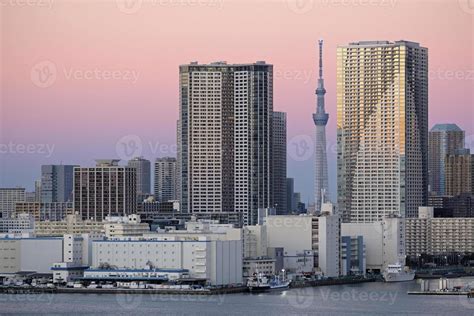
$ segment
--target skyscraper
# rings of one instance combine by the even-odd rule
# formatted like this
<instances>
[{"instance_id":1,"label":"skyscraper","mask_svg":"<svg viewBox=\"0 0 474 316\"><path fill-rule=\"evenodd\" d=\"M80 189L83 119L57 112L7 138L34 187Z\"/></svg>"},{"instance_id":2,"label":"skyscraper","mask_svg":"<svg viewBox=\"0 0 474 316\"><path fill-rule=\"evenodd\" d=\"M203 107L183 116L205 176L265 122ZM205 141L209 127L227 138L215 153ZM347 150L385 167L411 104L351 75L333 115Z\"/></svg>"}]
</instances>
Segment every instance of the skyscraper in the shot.
<instances>
[{"instance_id":1,"label":"skyscraper","mask_svg":"<svg viewBox=\"0 0 474 316\"><path fill-rule=\"evenodd\" d=\"M41 197L41 201L46 203L59 202L65 202L72 201L73 179L74 165L42 165L41 170L41 183L40 187Z\"/></svg>"},{"instance_id":2,"label":"skyscraper","mask_svg":"<svg viewBox=\"0 0 474 316\"><path fill-rule=\"evenodd\" d=\"M324 191L325 197L329 195L326 144L326 126L330 115L325 112L325 95L326 91L324 87L323 70L323 61L322 57L323 51L323 40L319 40L319 72L318 85L316 90L317 104L316 113L312 115L316 128L315 135L316 133L315 144L315 188L314 186L315 194L315 210L318 214L321 211L322 195Z\"/></svg>"},{"instance_id":3,"label":"skyscraper","mask_svg":"<svg viewBox=\"0 0 474 316\"><path fill-rule=\"evenodd\" d=\"M429 133L429 166L428 170L429 176L429 188L430 194L437 195L446 195L446 156L455 154L457 150L464 148L465 136L465 132L459 128L456 124L435 124Z\"/></svg>"},{"instance_id":4,"label":"skyscraper","mask_svg":"<svg viewBox=\"0 0 474 316\"><path fill-rule=\"evenodd\" d=\"M176 158L170 157L166 157L162 158L157 158L155 162L154 185L154 194L156 199L160 202L165 202L177 199L177 162Z\"/></svg>"},{"instance_id":5,"label":"skyscraper","mask_svg":"<svg viewBox=\"0 0 474 316\"><path fill-rule=\"evenodd\" d=\"M370 222L379 220L385 215L393 213L416 218L419 206L426 205L428 181L428 50L417 43L405 41L390 42L386 41L368 41L339 46L337 50L337 128L338 150L337 160L338 172L338 205L345 221L362 222Z\"/></svg>"},{"instance_id":6,"label":"skyscraper","mask_svg":"<svg viewBox=\"0 0 474 316\"><path fill-rule=\"evenodd\" d=\"M282 112L273 112L273 131L272 140L273 144L272 163L272 179L274 199L273 199L277 214L285 214L289 212L289 208L287 205L286 197L287 171L287 144L286 113Z\"/></svg>"},{"instance_id":7,"label":"skyscraper","mask_svg":"<svg viewBox=\"0 0 474 316\"><path fill-rule=\"evenodd\" d=\"M178 153L180 176L180 200L183 212L228 214L242 216L244 225L257 223L259 208L273 207L272 180L271 173L272 165L271 161L273 104L273 66L265 63L229 65L223 61L206 65L192 64L180 66L180 119L178 123Z\"/></svg>"},{"instance_id":8,"label":"skyscraper","mask_svg":"<svg viewBox=\"0 0 474 316\"><path fill-rule=\"evenodd\" d=\"M137 198L141 201L145 197L151 193L151 165L150 161L141 157L136 157L129 161L128 162L128 166L136 169L137 187L136 185L137 193Z\"/></svg>"},{"instance_id":9,"label":"skyscraper","mask_svg":"<svg viewBox=\"0 0 474 316\"><path fill-rule=\"evenodd\" d=\"M93 219L98 221L102 221L108 216L124 216L136 213L136 169L131 167L118 165L119 160L96 160L96 167L74 167L74 212L78 212L83 219Z\"/></svg>"}]
</instances>

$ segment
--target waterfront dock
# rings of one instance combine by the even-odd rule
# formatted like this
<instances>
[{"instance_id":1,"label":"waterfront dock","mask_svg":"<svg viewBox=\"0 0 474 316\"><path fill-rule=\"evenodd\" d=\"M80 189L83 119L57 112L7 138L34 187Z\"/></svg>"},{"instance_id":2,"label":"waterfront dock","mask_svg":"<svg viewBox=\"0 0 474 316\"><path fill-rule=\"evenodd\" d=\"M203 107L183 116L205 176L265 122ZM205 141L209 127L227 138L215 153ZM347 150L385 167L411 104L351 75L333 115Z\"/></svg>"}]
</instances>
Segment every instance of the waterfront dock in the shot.
<instances>
[{"instance_id":1,"label":"waterfront dock","mask_svg":"<svg viewBox=\"0 0 474 316\"><path fill-rule=\"evenodd\" d=\"M442 295L440 296L447 295L469 295L469 292L465 291L408 291L407 294L410 295Z\"/></svg>"}]
</instances>

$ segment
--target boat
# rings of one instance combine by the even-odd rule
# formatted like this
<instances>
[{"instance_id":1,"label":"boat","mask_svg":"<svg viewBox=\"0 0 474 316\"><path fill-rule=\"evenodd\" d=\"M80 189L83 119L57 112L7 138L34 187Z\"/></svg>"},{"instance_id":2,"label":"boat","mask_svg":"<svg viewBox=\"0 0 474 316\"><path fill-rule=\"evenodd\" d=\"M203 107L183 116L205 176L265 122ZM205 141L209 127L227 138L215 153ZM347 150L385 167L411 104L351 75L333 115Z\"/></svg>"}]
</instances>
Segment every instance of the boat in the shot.
<instances>
[{"instance_id":1,"label":"boat","mask_svg":"<svg viewBox=\"0 0 474 316\"><path fill-rule=\"evenodd\" d=\"M270 290L281 290L288 289L290 285L291 281L289 280L284 280L274 279L270 281Z\"/></svg>"},{"instance_id":2,"label":"boat","mask_svg":"<svg viewBox=\"0 0 474 316\"><path fill-rule=\"evenodd\" d=\"M285 270L282 270L282 275L277 275L272 278L270 282L270 290L281 290L288 289L290 285L291 282L292 281L287 279L285 274Z\"/></svg>"},{"instance_id":3,"label":"boat","mask_svg":"<svg viewBox=\"0 0 474 316\"><path fill-rule=\"evenodd\" d=\"M270 286L270 281L267 277L262 275L263 274L258 274L251 277L249 278L247 282L247 286L250 292L255 293L269 291L271 287Z\"/></svg>"},{"instance_id":4,"label":"boat","mask_svg":"<svg viewBox=\"0 0 474 316\"><path fill-rule=\"evenodd\" d=\"M400 282L411 281L413 280L415 276L415 272L413 271L408 271L404 269L404 267L398 263L396 264L389 264L383 273L383 277L386 283L387 282Z\"/></svg>"}]
</instances>

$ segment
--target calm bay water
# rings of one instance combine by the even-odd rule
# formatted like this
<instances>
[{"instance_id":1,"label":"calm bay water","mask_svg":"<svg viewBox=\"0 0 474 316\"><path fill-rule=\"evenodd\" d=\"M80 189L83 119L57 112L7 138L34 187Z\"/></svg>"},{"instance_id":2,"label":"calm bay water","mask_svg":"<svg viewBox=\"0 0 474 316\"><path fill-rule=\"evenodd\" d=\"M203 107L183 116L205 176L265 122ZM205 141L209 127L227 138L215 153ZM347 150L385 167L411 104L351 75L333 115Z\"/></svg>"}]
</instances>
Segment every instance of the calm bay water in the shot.
<instances>
[{"instance_id":1,"label":"calm bay water","mask_svg":"<svg viewBox=\"0 0 474 316\"><path fill-rule=\"evenodd\" d=\"M24 295L0 295L0 314L17 314L82 315L86 314L105 315L141 315L145 314L186 315L328 315L379 315L383 314L400 315L416 314L421 315L474 315L474 299L469 300L464 296L426 296L406 295L407 291L421 289L417 281L402 283L384 283L380 282L351 285L293 289L278 293L248 294L233 294L217 296L166 295L56 294ZM474 285L474 278L454 279L455 285L463 283ZM433 287L439 280L431 280Z\"/></svg>"}]
</instances>

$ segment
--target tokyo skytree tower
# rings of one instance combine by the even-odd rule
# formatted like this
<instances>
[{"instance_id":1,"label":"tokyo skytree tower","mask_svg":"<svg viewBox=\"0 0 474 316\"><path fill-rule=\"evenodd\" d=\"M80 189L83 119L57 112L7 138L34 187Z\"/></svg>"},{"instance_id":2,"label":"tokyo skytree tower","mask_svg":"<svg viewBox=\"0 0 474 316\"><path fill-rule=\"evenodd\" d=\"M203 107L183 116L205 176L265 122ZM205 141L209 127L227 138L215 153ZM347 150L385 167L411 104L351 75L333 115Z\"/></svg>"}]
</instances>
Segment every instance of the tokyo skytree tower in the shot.
<instances>
[{"instance_id":1,"label":"tokyo skytree tower","mask_svg":"<svg viewBox=\"0 0 474 316\"><path fill-rule=\"evenodd\" d=\"M323 195L327 200L328 194L328 169L327 164L326 141L326 126L330 115L325 112L325 95L326 91L324 87L322 54L323 50L323 40L319 40L319 77L316 91L317 103L316 113L312 115L316 127L315 142L315 206L316 213L321 212L321 207Z\"/></svg>"}]
</instances>

